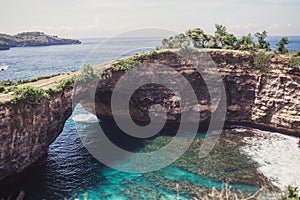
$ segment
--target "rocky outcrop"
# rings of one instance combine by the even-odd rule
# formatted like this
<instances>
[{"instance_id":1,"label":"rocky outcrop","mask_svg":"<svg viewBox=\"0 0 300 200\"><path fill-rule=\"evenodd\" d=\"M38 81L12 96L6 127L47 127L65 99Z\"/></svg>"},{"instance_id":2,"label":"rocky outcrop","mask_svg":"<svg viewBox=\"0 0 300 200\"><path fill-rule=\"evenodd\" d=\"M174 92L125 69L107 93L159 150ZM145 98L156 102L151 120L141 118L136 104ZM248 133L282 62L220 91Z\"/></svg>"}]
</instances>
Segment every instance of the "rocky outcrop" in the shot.
<instances>
[{"instance_id":1,"label":"rocky outcrop","mask_svg":"<svg viewBox=\"0 0 300 200\"><path fill-rule=\"evenodd\" d=\"M0 180L2 180L18 173L31 166L47 155L48 147L62 131L66 121L72 113L72 103L73 87L69 86L62 91L51 95L48 101L45 101L39 104L31 104L25 101L20 102L17 104L7 103L0 106Z\"/></svg>"},{"instance_id":2,"label":"rocky outcrop","mask_svg":"<svg viewBox=\"0 0 300 200\"><path fill-rule=\"evenodd\" d=\"M13 36L5 34L0 34L0 46L0 50L5 50L10 48L11 47L16 47L35 46L39 46L60 45L78 44L82 43L78 40L69 39L59 38L56 36L52 36L44 34L46 33L40 32L26 32L22 33L19 33ZM3 46L3 48L1 48L1 46Z\"/></svg>"},{"instance_id":3,"label":"rocky outcrop","mask_svg":"<svg viewBox=\"0 0 300 200\"><path fill-rule=\"evenodd\" d=\"M9 46L6 42L0 41L0 50L9 50L10 47Z\"/></svg>"},{"instance_id":4,"label":"rocky outcrop","mask_svg":"<svg viewBox=\"0 0 300 200\"><path fill-rule=\"evenodd\" d=\"M253 56L230 51L209 51L208 53L215 62L224 82L227 100L226 123L230 125L244 125L296 135L300 135L300 82L299 67L288 67L289 59L272 59L270 71L264 72L257 70L253 65ZM68 86L62 91L51 95L48 101L33 105L25 101L18 104L6 103L0 106L0 181L10 176L18 173L31 166L46 155L49 146L61 132L66 121L72 112L73 86ZM141 87L133 93L130 103L130 114L134 121L142 125L149 123L149 108L155 104L161 104L167 112L167 123L166 128L175 128L180 122L180 113L186 111L180 109L179 98L170 90L160 85L149 84ZM140 62L145 64L158 63L170 66L182 74L187 79L197 95L198 104L188 106L194 112L200 112L200 119L196 119L191 115L189 120L199 120L201 129L206 129L213 110L212 102L204 81L199 74L188 61L174 53L169 52L151 56L144 56L139 58ZM125 71L112 69L98 85L96 92L96 115L103 120L113 120L110 103L113 89L120 78L124 75ZM122 91L118 95L122 98ZM123 111L119 111L120 117Z\"/></svg>"},{"instance_id":5,"label":"rocky outcrop","mask_svg":"<svg viewBox=\"0 0 300 200\"><path fill-rule=\"evenodd\" d=\"M285 133L299 135L300 133L300 76L292 72L299 68L297 67L288 67L289 59L277 58L273 58L271 64L271 70L267 72L263 72L257 69L253 65L253 56L230 51L209 51L208 53L215 62L223 80L226 90L227 102L226 125L243 125ZM180 112L186 112L180 109L180 105L173 92L161 86L148 84L138 89L133 95L130 102L130 115L135 122L142 124L148 124L150 119L148 115L150 106L156 104L163 105L168 115L166 128L170 128L176 124L180 124ZM199 101L199 105L193 105L190 107L200 107L200 119L195 119L200 121L200 130L206 129L211 116L211 103L209 94L204 81L196 70L190 65L188 61L174 53L169 54L160 54L155 58L146 57L140 61L145 64L154 63L163 64L172 67L185 76L193 88ZM125 71L112 71L98 87L96 97L96 113L98 117L103 120L107 119L112 120L110 100L113 89L120 77L122 77ZM123 93L117 94L122 98Z\"/></svg>"}]
</instances>

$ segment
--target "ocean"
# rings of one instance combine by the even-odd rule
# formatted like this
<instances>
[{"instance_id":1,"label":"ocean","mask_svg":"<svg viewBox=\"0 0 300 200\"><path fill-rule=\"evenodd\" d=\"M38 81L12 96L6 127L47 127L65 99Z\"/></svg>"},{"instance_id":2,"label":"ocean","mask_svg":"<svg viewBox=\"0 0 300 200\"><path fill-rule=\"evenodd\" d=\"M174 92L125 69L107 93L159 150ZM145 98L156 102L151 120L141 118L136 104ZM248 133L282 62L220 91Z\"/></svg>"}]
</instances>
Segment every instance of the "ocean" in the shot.
<instances>
[{"instance_id":1,"label":"ocean","mask_svg":"<svg viewBox=\"0 0 300 200\"><path fill-rule=\"evenodd\" d=\"M9 79L13 81L29 79L42 76L47 76L55 74L67 72L73 70L78 70L86 61L89 64L94 64L101 63L117 59L123 56L128 56L136 53L150 50L160 46L162 38L156 37L158 38L118 38L102 44L100 51L101 56L95 60L91 60L89 56L93 50L105 40L105 38L91 39L81 39L82 44L78 45L63 45L39 47L22 47L12 48L7 51L0 51L0 66L8 65L8 69L0 72L0 80L5 80ZM292 36L288 37L291 42L287 47L289 51L300 50L300 36ZM267 38L271 45L272 50L276 48L276 44L281 37L279 36L274 36ZM136 49L132 52L127 52L129 48L131 50Z\"/></svg>"},{"instance_id":2,"label":"ocean","mask_svg":"<svg viewBox=\"0 0 300 200\"><path fill-rule=\"evenodd\" d=\"M0 188L0 195L16 194L22 189L25 193L25 199L35 200L42 199L90 199L113 200L150 199L177 199L179 194L181 200L192 199L200 192L206 191L213 187L221 190L225 183L229 182L233 190L238 190L250 194L259 189L259 183L257 171L262 164L250 157L251 146L241 146L243 139L236 131L228 132L228 135L224 135L211 153L203 159L198 159L197 145L206 134L198 133L194 142L186 153L171 165L155 172L141 173L124 173L108 167L96 160L83 145L78 135L78 127L92 133L97 122L79 105L76 109L83 113L80 117L75 113L67 120L63 131L50 147L47 157L44 162L26 173L21 180L4 188ZM57 74L79 69L86 62L92 64L105 62L153 49L160 45L161 38L123 38L109 43L100 48L100 57L94 58L90 52L104 39L83 39L82 45L12 48L7 51L0 51L0 65L9 65L8 69L0 72L0 81L9 79L15 81L22 79L31 79L35 77ZM153 138L136 141L130 141L115 124L100 122L109 135L115 135L117 141L123 141L135 152L143 152L161 148L170 141L171 135L163 134ZM300 37L289 37L294 42L288 45L289 50L300 50ZM269 39L274 49L278 37L270 37ZM273 149L266 150L266 152L274 152L278 146L274 145ZM117 164L126 165L126 161ZM271 165L272 161L264 165Z\"/></svg>"}]
</instances>

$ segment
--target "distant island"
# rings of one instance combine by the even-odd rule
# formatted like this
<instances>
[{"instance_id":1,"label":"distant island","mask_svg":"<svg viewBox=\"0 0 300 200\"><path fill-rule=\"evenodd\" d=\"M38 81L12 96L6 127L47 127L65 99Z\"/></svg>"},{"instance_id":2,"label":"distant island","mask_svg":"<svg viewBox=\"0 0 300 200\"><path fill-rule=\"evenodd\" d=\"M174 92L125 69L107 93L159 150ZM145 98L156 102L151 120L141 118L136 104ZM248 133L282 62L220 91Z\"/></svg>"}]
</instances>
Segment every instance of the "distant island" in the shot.
<instances>
[{"instance_id":1,"label":"distant island","mask_svg":"<svg viewBox=\"0 0 300 200\"><path fill-rule=\"evenodd\" d=\"M51 36L46 34L42 32L22 32L24 33L19 33L15 35L0 34L0 50L7 50L11 48L9 47L18 47L35 46L39 46L60 45L78 44L82 43L78 40L60 38L57 36Z\"/></svg>"}]
</instances>

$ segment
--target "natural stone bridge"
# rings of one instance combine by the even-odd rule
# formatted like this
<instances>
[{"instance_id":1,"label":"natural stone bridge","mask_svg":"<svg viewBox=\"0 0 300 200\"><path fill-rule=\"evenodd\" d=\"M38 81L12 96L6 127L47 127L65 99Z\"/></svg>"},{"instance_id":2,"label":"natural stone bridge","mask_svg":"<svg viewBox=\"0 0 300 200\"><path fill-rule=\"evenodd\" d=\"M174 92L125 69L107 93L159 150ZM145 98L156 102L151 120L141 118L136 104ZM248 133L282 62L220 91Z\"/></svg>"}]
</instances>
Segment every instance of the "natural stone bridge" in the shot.
<instances>
[{"instance_id":1,"label":"natural stone bridge","mask_svg":"<svg viewBox=\"0 0 300 200\"><path fill-rule=\"evenodd\" d=\"M251 55L230 51L209 51L210 56L217 64L225 85L227 98L226 125L244 125L289 134L300 135L300 78L299 67L288 67L289 59L273 58L270 66L271 70L267 72L261 72L252 65L253 59ZM72 113L73 84L65 87L62 91L52 94L48 101L33 105L25 101L20 105L12 105L9 101L10 96L1 96L8 101L0 106L0 180L4 181L14 175L33 165L47 155L49 145L56 139L63 129L65 123ZM147 63L161 63L174 68L188 79L198 97L201 110L200 127L205 128L210 119L209 96L203 80L196 78L200 76L192 67L186 66L186 62L175 53L162 54L153 57L144 57L140 62ZM160 104L164 105L168 114L168 120L174 124L179 123L179 105L173 97L167 90L155 92L150 92L149 87L142 87L135 95L130 108L132 118L137 121L144 122L148 120L148 109L150 104ZM111 94L114 86L118 80L125 72L124 70L112 70L98 85L96 96L96 114L98 118L106 120L112 119L110 104ZM45 87L51 87L55 81L69 77L74 74L65 74L55 78L36 82L34 86Z\"/></svg>"}]
</instances>

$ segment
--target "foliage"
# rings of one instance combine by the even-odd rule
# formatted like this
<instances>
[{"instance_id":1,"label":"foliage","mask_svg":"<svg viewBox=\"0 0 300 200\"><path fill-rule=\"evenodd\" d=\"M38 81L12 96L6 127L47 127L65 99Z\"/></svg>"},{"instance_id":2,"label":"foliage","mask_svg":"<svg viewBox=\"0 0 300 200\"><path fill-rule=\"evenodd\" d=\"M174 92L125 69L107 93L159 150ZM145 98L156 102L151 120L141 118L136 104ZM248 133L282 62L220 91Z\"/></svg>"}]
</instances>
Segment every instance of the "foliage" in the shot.
<instances>
[{"instance_id":1,"label":"foliage","mask_svg":"<svg viewBox=\"0 0 300 200\"><path fill-rule=\"evenodd\" d=\"M257 53L254 56L254 63L253 63L256 68L264 72L268 71L272 68L270 68L271 60L270 62L271 55L264 53L266 52L261 51Z\"/></svg>"},{"instance_id":2,"label":"foliage","mask_svg":"<svg viewBox=\"0 0 300 200\"><path fill-rule=\"evenodd\" d=\"M257 38L258 42L257 47L261 49L270 50L270 43L265 40L265 39L267 36L267 32L265 31L261 32L263 33L256 32L254 36Z\"/></svg>"},{"instance_id":3,"label":"foliage","mask_svg":"<svg viewBox=\"0 0 300 200\"><path fill-rule=\"evenodd\" d=\"M134 57L129 58L120 60L116 60L118 61L112 65L112 68L115 70L125 70L133 68L139 65L140 62Z\"/></svg>"},{"instance_id":4,"label":"foliage","mask_svg":"<svg viewBox=\"0 0 300 200\"><path fill-rule=\"evenodd\" d=\"M151 51L147 54L149 58L151 58L156 59L157 58L159 54L156 50L153 50Z\"/></svg>"},{"instance_id":5,"label":"foliage","mask_svg":"<svg viewBox=\"0 0 300 200\"><path fill-rule=\"evenodd\" d=\"M237 44L237 38L232 34L228 34L226 35L225 35L223 39L224 47L226 49L235 49Z\"/></svg>"},{"instance_id":6,"label":"foliage","mask_svg":"<svg viewBox=\"0 0 300 200\"><path fill-rule=\"evenodd\" d=\"M3 86L4 87L16 85L16 83L15 83L9 79L1 81L0 82L0 86Z\"/></svg>"},{"instance_id":7,"label":"foliage","mask_svg":"<svg viewBox=\"0 0 300 200\"><path fill-rule=\"evenodd\" d=\"M182 33L182 34L177 35L173 37L171 37L168 39L164 39L162 42L162 48L166 49L169 48L181 48L183 46L187 46L185 45L189 46L190 44L190 40L186 35Z\"/></svg>"},{"instance_id":8,"label":"foliage","mask_svg":"<svg viewBox=\"0 0 300 200\"><path fill-rule=\"evenodd\" d=\"M41 88L26 86L28 87L23 87L19 88L15 91L14 96L12 100L13 103L16 103L23 100L31 104L39 104L43 101L49 98L49 95L46 90L45 90Z\"/></svg>"},{"instance_id":9,"label":"foliage","mask_svg":"<svg viewBox=\"0 0 300 200\"><path fill-rule=\"evenodd\" d=\"M246 35L248 36L242 36L242 38L240 38L237 42L238 49L243 50L253 51L255 48L255 44L251 35L251 34Z\"/></svg>"},{"instance_id":10,"label":"foliage","mask_svg":"<svg viewBox=\"0 0 300 200\"><path fill-rule=\"evenodd\" d=\"M22 39L20 38L33 37L31 36L35 37L42 36L46 35L46 34L42 32L37 32L37 31L35 32L24 32L16 34L14 37L18 38Z\"/></svg>"},{"instance_id":11,"label":"foliage","mask_svg":"<svg viewBox=\"0 0 300 200\"><path fill-rule=\"evenodd\" d=\"M276 45L277 45L277 49L279 53L283 54L288 52L288 50L285 45L289 44L290 42L287 37L283 37Z\"/></svg>"},{"instance_id":12,"label":"foliage","mask_svg":"<svg viewBox=\"0 0 300 200\"><path fill-rule=\"evenodd\" d=\"M73 77L66 79L63 80L59 82L59 83L55 88L51 88L47 91L49 91L49 93L54 92L59 92L66 88L68 86L74 83L76 79L76 76L73 76Z\"/></svg>"},{"instance_id":13,"label":"foliage","mask_svg":"<svg viewBox=\"0 0 300 200\"><path fill-rule=\"evenodd\" d=\"M294 57L300 57L300 50L295 50L297 51L293 51L289 52L289 56Z\"/></svg>"},{"instance_id":14,"label":"foliage","mask_svg":"<svg viewBox=\"0 0 300 200\"><path fill-rule=\"evenodd\" d=\"M300 66L300 57L292 57L290 62L289 65L291 67Z\"/></svg>"},{"instance_id":15,"label":"foliage","mask_svg":"<svg viewBox=\"0 0 300 200\"><path fill-rule=\"evenodd\" d=\"M223 48L225 45L224 39L227 35L228 34L227 29L225 26L219 24L215 24L216 31L215 32L214 37L215 37L217 42L217 46Z\"/></svg>"},{"instance_id":16,"label":"foliage","mask_svg":"<svg viewBox=\"0 0 300 200\"><path fill-rule=\"evenodd\" d=\"M248 35L242 36L239 40L235 35L228 32L226 26L219 24L215 24L215 31L213 35L208 34L204 32L201 28L195 28L166 39L162 39L162 49L172 48L176 49L180 49L185 47L206 48L215 48L239 50L245 51L256 52L260 49L270 51L270 42L266 41L267 35L267 31L257 32L253 35L257 38L258 43L256 45L250 32ZM286 37L280 40L277 44L279 53L284 53L288 52L284 45L290 43Z\"/></svg>"},{"instance_id":17,"label":"foliage","mask_svg":"<svg viewBox=\"0 0 300 200\"><path fill-rule=\"evenodd\" d=\"M299 194L298 187L293 187L289 185L287 188L287 189L284 195L281 196L280 200L300 200Z\"/></svg>"},{"instance_id":18,"label":"foliage","mask_svg":"<svg viewBox=\"0 0 300 200\"><path fill-rule=\"evenodd\" d=\"M194 28L196 29L193 29L186 31L186 36L192 40L193 44L194 47L199 48L203 48L205 47L205 43L206 43L210 40L210 36L206 34L205 34L203 30L199 28ZM185 46L189 46L191 45L187 45ZM182 46L181 46L182 48L184 47Z\"/></svg>"},{"instance_id":19,"label":"foliage","mask_svg":"<svg viewBox=\"0 0 300 200\"><path fill-rule=\"evenodd\" d=\"M192 54L198 52L196 48L194 47L185 46L185 47L180 48L179 51L180 55L187 56L188 57Z\"/></svg>"},{"instance_id":20,"label":"foliage","mask_svg":"<svg viewBox=\"0 0 300 200\"><path fill-rule=\"evenodd\" d=\"M81 68L79 73L76 79L76 81L86 83L90 81L94 80L99 77L94 72L94 71L93 67L87 64L84 64L82 68Z\"/></svg>"}]
</instances>

